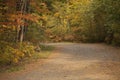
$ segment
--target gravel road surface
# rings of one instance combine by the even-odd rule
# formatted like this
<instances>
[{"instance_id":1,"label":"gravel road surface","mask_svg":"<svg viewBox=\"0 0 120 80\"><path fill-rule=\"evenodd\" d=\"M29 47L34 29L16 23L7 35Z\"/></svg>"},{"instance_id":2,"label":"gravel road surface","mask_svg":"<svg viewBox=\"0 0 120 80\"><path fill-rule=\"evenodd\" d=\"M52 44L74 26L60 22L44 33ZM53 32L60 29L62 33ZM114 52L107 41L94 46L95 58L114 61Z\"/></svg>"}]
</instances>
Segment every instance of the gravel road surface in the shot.
<instances>
[{"instance_id":1,"label":"gravel road surface","mask_svg":"<svg viewBox=\"0 0 120 80\"><path fill-rule=\"evenodd\" d=\"M49 58L42 61L41 60L37 62L27 65L25 70L9 73L4 73L0 74L0 80L120 80L120 48L117 48L105 45L106 44L96 44L74 43L51 43L46 45L51 45L56 47L56 48L53 52L53 53Z\"/></svg>"}]
</instances>

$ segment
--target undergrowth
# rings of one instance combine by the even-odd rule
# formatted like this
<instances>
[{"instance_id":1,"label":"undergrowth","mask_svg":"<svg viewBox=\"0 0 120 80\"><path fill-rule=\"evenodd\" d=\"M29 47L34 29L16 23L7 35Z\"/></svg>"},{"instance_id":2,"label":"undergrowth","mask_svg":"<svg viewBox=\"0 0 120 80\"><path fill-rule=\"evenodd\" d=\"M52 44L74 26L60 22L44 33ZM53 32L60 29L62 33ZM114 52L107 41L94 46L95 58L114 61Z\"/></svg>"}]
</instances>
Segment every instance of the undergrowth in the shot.
<instances>
[{"instance_id":1,"label":"undergrowth","mask_svg":"<svg viewBox=\"0 0 120 80\"><path fill-rule=\"evenodd\" d=\"M39 59L44 59L48 58L48 57L51 53L51 52L54 48L55 47L43 45L39 45L40 51L36 51L36 47L35 45L31 43L25 42L21 44L20 43L14 44L10 44L6 42L0 42L0 51L1 49L0 54L0 72L10 72L17 71L23 69L24 69L24 65L38 60Z\"/></svg>"}]
</instances>

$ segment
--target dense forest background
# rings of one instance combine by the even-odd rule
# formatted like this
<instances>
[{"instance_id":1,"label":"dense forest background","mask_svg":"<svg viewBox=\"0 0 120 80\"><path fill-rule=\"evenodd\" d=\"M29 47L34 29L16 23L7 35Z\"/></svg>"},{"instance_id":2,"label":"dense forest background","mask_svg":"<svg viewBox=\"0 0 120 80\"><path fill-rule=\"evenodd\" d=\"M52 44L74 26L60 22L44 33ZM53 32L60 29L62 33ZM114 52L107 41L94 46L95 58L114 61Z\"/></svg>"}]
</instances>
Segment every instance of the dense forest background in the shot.
<instances>
[{"instance_id":1,"label":"dense forest background","mask_svg":"<svg viewBox=\"0 0 120 80\"><path fill-rule=\"evenodd\" d=\"M62 41L81 42L91 42L93 43L98 42L102 42L113 45L120 46L120 1L118 0L0 0L0 63L5 64L10 64L17 63L23 59L25 57L29 57L33 54L35 53L35 49L39 46L39 43L44 42L58 42Z\"/></svg>"}]
</instances>

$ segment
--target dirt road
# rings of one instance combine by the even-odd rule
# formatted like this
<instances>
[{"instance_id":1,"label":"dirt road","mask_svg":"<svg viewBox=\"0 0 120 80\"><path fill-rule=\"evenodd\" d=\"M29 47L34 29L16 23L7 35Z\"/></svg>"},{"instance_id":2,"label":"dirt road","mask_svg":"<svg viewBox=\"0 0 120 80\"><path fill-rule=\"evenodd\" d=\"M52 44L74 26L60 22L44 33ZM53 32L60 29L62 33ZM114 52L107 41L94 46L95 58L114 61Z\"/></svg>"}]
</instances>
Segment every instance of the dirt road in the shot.
<instances>
[{"instance_id":1,"label":"dirt road","mask_svg":"<svg viewBox=\"0 0 120 80\"><path fill-rule=\"evenodd\" d=\"M32 67L32 69L25 70L17 72L11 73L7 73L3 75L1 73L0 77L0 80L120 80L120 49L118 48L111 47L103 44L85 44L79 43L81 44L73 43L52 43L48 45L52 45L56 47L56 49L49 59L47 59L41 66L40 63L41 62L35 63L32 65L30 65L26 68Z\"/></svg>"}]
</instances>

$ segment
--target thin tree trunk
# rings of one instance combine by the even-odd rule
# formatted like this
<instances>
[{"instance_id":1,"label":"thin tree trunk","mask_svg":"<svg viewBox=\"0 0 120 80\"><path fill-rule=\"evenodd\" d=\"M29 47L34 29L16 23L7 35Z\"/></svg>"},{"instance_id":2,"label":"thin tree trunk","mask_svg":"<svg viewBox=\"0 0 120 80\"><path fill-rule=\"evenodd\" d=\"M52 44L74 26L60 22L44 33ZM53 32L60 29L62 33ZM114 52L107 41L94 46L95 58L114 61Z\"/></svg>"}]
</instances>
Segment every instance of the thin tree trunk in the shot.
<instances>
[{"instance_id":1,"label":"thin tree trunk","mask_svg":"<svg viewBox=\"0 0 120 80\"><path fill-rule=\"evenodd\" d=\"M24 39L25 26L26 25L21 24L23 25L18 25L18 29L20 26L20 30L18 30L17 35L18 40L16 41L20 41L18 42L22 43ZM27 6L27 5L29 1L25 0L21 0L20 2L21 4L20 8L21 6L21 16L25 14L26 14ZM20 21L24 21L24 22L26 21L22 18L20 18Z\"/></svg>"}]
</instances>

